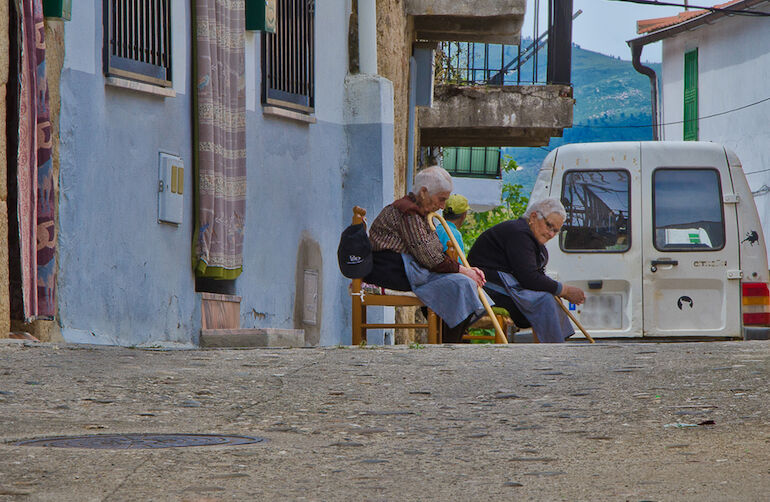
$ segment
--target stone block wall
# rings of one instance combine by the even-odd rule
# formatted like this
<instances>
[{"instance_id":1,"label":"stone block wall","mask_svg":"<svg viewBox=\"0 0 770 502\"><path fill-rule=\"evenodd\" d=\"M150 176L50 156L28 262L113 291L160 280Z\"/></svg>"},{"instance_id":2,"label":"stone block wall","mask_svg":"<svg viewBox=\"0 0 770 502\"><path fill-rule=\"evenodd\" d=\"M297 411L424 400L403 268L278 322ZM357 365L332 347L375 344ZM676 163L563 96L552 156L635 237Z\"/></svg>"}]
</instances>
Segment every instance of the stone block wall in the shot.
<instances>
[{"instance_id":1,"label":"stone block wall","mask_svg":"<svg viewBox=\"0 0 770 502\"><path fill-rule=\"evenodd\" d=\"M404 195L406 191L408 128L409 64L412 44L415 38L413 25L406 13L405 0L377 0L377 29L378 73L393 82L394 92L394 190L396 198Z\"/></svg>"},{"instance_id":2,"label":"stone block wall","mask_svg":"<svg viewBox=\"0 0 770 502\"><path fill-rule=\"evenodd\" d=\"M0 338L6 337L10 328L10 300L9 296L8 243L7 179L7 167L6 118L6 85L8 80L9 66L9 40L8 36L9 2L0 2L0 20L5 21L0 23L0 117L3 117L0 121Z\"/></svg>"}]
</instances>

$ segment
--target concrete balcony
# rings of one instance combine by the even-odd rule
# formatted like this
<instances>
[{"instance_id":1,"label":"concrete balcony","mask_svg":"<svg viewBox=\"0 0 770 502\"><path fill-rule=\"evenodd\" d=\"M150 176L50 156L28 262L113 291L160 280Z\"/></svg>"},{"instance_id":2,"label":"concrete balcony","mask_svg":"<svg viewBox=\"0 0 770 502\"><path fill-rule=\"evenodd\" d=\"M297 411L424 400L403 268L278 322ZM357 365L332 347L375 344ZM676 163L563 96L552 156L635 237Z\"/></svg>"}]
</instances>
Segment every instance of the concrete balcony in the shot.
<instances>
[{"instance_id":1,"label":"concrete balcony","mask_svg":"<svg viewBox=\"0 0 770 502\"><path fill-rule=\"evenodd\" d=\"M417 39L428 41L459 41L518 44L526 6L526 0L405 0L406 14L413 17Z\"/></svg>"},{"instance_id":2,"label":"concrete balcony","mask_svg":"<svg viewBox=\"0 0 770 502\"><path fill-rule=\"evenodd\" d=\"M561 137L564 129L572 126L574 101L571 87L561 85L480 86L439 85L435 88L433 107L418 107L418 120L421 146L547 146L551 137Z\"/></svg>"}]
</instances>

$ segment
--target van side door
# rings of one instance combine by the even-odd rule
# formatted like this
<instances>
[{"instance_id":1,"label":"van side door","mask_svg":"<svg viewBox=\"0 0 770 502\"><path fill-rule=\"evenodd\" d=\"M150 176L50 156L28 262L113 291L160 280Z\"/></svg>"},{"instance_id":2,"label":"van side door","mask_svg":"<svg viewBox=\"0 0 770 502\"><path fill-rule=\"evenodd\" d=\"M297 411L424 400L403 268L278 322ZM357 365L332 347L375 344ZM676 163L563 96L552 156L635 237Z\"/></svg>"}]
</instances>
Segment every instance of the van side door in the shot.
<instances>
[{"instance_id":1,"label":"van side door","mask_svg":"<svg viewBox=\"0 0 770 502\"><path fill-rule=\"evenodd\" d=\"M643 198L644 210L642 275L643 287L644 335L654 337L708 336L723 337L740 336L740 275L738 235L735 204L724 204L734 198L731 180L723 148L715 144L684 142L680 143L642 143Z\"/></svg>"},{"instance_id":2,"label":"van side door","mask_svg":"<svg viewBox=\"0 0 770 502\"><path fill-rule=\"evenodd\" d=\"M585 328L595 337L639 337L642 333L642 296L640 276L641 246L641 228L640 147L638 141L609 144L583 144L560 147L556 160L550 196L560 199L565 206L566 217L559 236L548 242L549 258L548 271L565 284L579 287L587 293L584 305L569 304L569 308Z\"/></svg>"}]
</instances>

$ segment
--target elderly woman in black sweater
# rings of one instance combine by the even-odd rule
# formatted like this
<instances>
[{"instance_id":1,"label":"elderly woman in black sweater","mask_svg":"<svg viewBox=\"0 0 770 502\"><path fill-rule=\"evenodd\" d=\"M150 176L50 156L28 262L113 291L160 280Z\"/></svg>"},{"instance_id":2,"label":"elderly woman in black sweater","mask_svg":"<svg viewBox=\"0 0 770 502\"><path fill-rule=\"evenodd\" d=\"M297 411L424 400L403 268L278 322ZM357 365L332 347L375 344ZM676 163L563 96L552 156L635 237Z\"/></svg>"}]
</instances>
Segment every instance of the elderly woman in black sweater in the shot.
<instances>
[{"instance_id":1,"label":"elderly woman in black sweater","mask_svg":"<svg viewBox=\"0 0 770 502\"><path fill-rule=\"evenodd\" d=\"M501 223L481 233L468 254L470 264L481 269L484 273L487 281L485 288L497 306L507 309L517 326L524 328L533 327L541 342L561 342L575 332L566 316L556 304L551 295L556 295L578 305L585 301L585 293L579 288L560 283L548 277L544 272L549 256L544 244L558 234L566 215L564 208L559 200L550 198L531 203L521 218Z\"/></svg>"}]
</instances>

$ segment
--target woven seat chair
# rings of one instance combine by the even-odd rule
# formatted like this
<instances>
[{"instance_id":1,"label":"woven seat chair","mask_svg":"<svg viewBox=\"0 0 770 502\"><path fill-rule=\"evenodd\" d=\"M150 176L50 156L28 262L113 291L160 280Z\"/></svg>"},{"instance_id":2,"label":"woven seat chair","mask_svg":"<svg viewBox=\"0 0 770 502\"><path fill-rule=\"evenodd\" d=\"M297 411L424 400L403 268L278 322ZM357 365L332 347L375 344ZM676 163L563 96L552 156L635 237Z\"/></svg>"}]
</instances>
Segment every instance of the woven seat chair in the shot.
<instances>
[{"instance_id":1,"label":"woven seat chair","mask_svg":"<svg viewBox=\"0 0 770 502\"><path fill-rule=\"evenodd\" d=\"M369 288L365 288L361 279L353 279L351 284L352 312L352 345L358 345L367 340L366 333L369 329L409 328L424 328L428 330L428 343L432 344L441 343L441 320L431 309L427 308L427 323L367 323L367 306L406 306L425 307L424 303L412 293L394 292L388 294L389 290L381 289L379 293L373 292ZM355 206L353 210L353 224L365 223L364 218L366 214L366 209Z\"/></svg>"}]
</instances>

